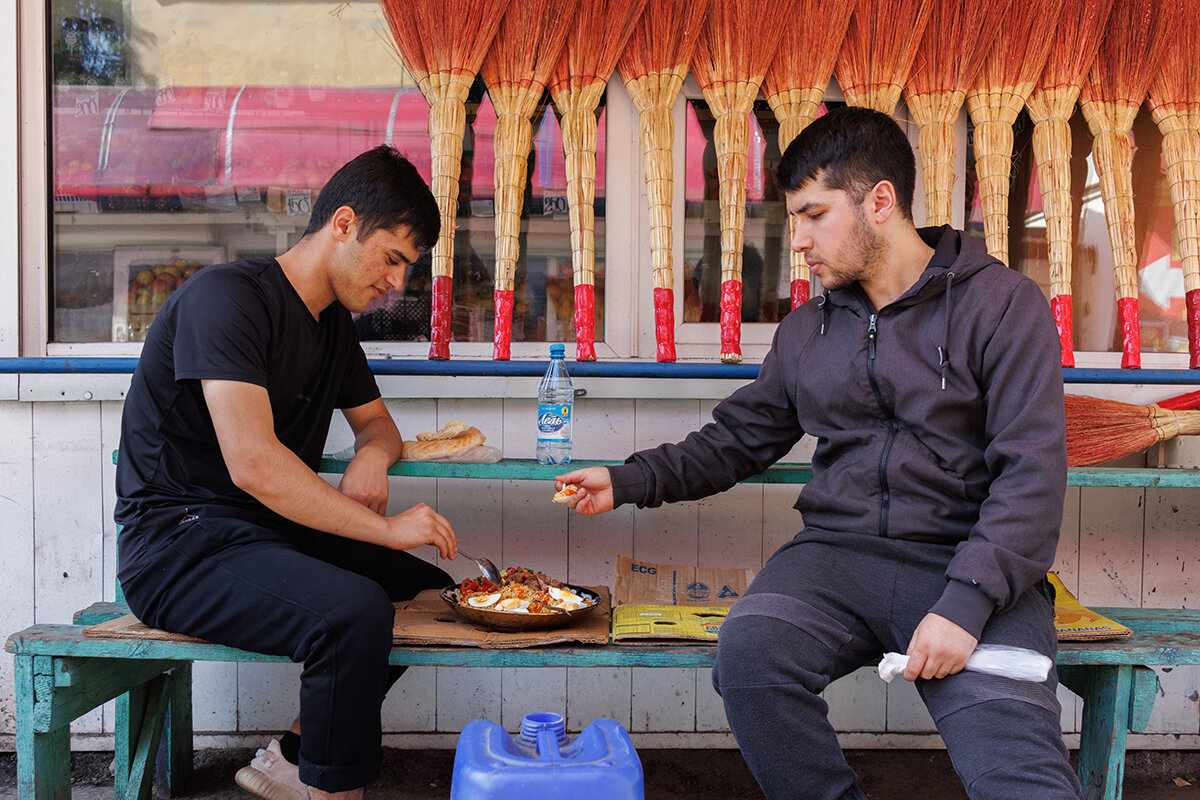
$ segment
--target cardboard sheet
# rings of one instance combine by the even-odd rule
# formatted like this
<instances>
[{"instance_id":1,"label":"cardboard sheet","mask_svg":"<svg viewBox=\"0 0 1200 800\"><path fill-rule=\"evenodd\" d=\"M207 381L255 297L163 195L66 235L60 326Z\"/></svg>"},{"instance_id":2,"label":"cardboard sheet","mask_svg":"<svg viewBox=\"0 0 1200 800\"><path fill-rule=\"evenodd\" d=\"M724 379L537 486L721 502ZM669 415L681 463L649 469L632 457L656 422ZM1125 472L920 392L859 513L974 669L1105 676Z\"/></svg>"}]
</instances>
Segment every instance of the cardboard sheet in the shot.
<instances>
[{"instance_id":1,"label":"cardboard sheet","mask_svg":"<svg viewBox=\"0 0 1200 800\"><path fill-rule=\"evenodd\" d=\"M425 590L409 602L397 604L393 634L393 643L399 645L452 646L470 646L488 649L511 649L563 643L607 644L609 640L611 617L610 593L607 587L585 587L597 592L601 598L600 606L586 617L563 628L514 632L488 631L457 616L440 597L440 590Z\"/></svg>"},{"instance_id":2,"label":"cardboard sheet","mask_svg":"<svg viewBox=\"0 0 1200 800\"><path fill-rule=\"evenodd\" d=\"M1064 585L1055 573L1051 572L1046 575L1055 589L1055 625L1058 641L1093 641L1130 636L1134 632L1130 628L1101 615L1082 605Z\"/></svg>"},{"instance_id":3,"label":"cardboard sheet","mask_svg":"<svg viewBox=\"0 0 1200 800\"><path fill-rule=\"evenodd\" d=\"M614 590L613 643L625 645L678 645L716 642L719 629L730 606L743 594L756 574L752 569L729 569L663 564L637 561L618 555Z\"/></svg>"},{"instance_id":4,"label":"cardboard sheet","mask_svg":"<svg viewBox=\"0 0 1200 800\"><path fill-rule=\"evenodd\" d=\"M601 598L600 606L587 616L568 626L561 628L520 632L500 632L484 630L456 616L441 599L439 590L426 590L410 601L397 603L393 631L393 643L397 645L440 646L472 646L487 649L510 649L562 643L608 644L612 617L610 593L607 587L584 587L594 590ZM83 634L88 637L198 642L202 640L153 628L141 622L131 613L109 621L85 628Z\"/></svg>"}]
</instances>

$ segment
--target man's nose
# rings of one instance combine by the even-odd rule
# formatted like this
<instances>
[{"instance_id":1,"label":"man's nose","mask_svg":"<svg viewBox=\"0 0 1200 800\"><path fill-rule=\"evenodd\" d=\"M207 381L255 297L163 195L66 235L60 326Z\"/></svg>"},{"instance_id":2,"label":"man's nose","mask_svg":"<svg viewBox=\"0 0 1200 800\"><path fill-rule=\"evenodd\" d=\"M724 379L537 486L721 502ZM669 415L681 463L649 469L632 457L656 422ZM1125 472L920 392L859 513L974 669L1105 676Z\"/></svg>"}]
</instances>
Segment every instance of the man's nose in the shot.
<instances>
[{"instance_id":1,"label":"man's nose","mask_svg":"<svg viewBox=\"0 0 1200 800\"><path fill-rule=\"evenodd\" d=\"M790 238L790 247L792 251L799 252L808 252L812 247L812 239L806 228L807 227L794 216L789 216Z\"/></svg>"},{"instance_id":2,"label":"man's nose","mask_svg":"<svg viewBox=\"0 0 1200 800\"><path fill-rule=\"evenodd\" d=\"M390 271L385 275L385 280L392 290L398 290L402 289L405 283L405 278L407 267L401 267L398 269Z\"/></svg>"}]
</instances>

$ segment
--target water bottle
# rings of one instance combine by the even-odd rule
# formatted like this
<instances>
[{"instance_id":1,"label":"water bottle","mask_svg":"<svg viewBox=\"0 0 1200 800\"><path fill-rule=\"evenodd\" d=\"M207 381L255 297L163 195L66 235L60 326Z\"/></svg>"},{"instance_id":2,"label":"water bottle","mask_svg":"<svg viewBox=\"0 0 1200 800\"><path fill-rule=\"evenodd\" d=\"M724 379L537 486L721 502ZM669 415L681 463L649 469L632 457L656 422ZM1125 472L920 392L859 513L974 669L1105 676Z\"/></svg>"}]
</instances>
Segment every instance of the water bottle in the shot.
<instances>
[{"instance_id":1,"label":"water bottle","mask_svg":"<svg viewBox=\"0 0 1200 800\"><path fill-rule=\"evenodd\" d=\"M538 429L536 455L539 465L558 465L570 463L572 449L571 436L572 432L574 389L564 361L564 344L552 344L550 348L551 359L540 385L538 395Z\"/></svg>"}]
</instances>

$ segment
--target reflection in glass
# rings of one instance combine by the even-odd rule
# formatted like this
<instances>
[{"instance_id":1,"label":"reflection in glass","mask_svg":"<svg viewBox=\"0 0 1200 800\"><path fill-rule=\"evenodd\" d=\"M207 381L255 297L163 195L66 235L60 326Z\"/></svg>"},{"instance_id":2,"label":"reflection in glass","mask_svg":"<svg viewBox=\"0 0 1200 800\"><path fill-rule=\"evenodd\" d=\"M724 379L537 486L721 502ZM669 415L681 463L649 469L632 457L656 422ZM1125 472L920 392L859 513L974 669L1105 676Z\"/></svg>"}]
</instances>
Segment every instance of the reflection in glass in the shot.
<instances>
[{"instance_id":1,"label":"reflection in glass","mask_svg":"<svg viewBox=\"0 0 1200 800\"><path fill-rule=\"evenodd\" d=\"M213 0L165 4L155 0L52 0L46 24L54 66L50 82L53 194L53 265L50 276L52 340L62 342L141 341L158 308L192 265L281 253L296 243L306 226L313 200L330 175L350 158L380 143L392 143L430 179L428 106L392 53L373 2L297 6L281 18L275 3ZM513 342L574 340L571 253L564 161L558 121L548 100L537 118L523 214ZM496 118L480 81L469 99L457 232L452 340L491 342L493 320L492 137ZM414 265L404 289L382 299L359 320L363 338L385 341L428 341L431 283L427 256ZM601 109L596 182L596 339L604 339L604 117ZM260 36L267 19L276 35Z\"/></svg>"},{"instance_id":2,"label":"reflection in glass","mask_svg":"<svg viewBox=\"0 0 1200 800\"><path fill-rule=\"evenodd\" d=\"M1138 247L1140 334L1142 352L1187 353L1187 337L1182 266L1169 185L1162 159L1162 137L1148 110L1142 109L1134 124L1132 138L1134 151L1133 176L1136 239ZM1071 119L1072 144L1071 177L1072 205L1078 212L1072 232L1072 294L1074 314L1074 340L1076 351L1121 352L1121 344L1115 296L1112 253L1098 179L1091 157L1092 137L1080 112ZM1049 299L1050 286L1048 245L1035 159L1032 150L1032 123L1023 111L1014 127L1014 148L1009 200L1010 265L1037 281ZM968 132L965 216L969 233L983 238L982 210L974 174L974 155L969 146L973 125Z\"/></svg>"}]
</instances>

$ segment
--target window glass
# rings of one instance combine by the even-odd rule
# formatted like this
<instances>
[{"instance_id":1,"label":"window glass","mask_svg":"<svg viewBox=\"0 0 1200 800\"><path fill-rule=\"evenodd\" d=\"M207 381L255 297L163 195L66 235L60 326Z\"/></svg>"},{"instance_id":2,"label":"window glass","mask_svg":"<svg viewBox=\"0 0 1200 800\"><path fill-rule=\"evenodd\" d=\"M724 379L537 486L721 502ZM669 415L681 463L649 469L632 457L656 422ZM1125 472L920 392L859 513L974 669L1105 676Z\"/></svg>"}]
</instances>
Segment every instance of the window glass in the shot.
<instances>
[{"instance_id":1,"label":"window glass","mask_svg":"<svg viewBox=\"0 0 1200 800\"><path fill-rule=\"evenodd\" d=\"M1142 352L1187 353L1187 339L1182 265L1170 190L1162 157L1162 135L1144 105L1132 128L1133 159L1132 178L1138 270L1140 338ZM1092 136L1081 111L1072 117L1071 203L1077 215L1072 224L1072 297L1074 346L1076 351L1118 352L1122 351L1115 293L1112 252L1099 180L1091 154ZM1023 111L1014 127L1014 147L1009 196L1009 265L1036 280L1050 298L1050 270L1046 226L1032 142L1033 124ZM965 216L970 233L984 237L982 206L977 186L974 154L968 143Z\"/></svg>"},{"instance_id":2,"label":"window glass","mask_svg":"<svg viewBox=\"0 0 1200 800\"><path fill-rule=\"evenodd\" d=\"M283 252L299 240L320 187L341 164L377 143L392 143L430 179L427 104L400 63L375 1L288 5L286 14L273 2L122 0L50 0L48 26L52 64L50 91L53 192L51 295L51 339L59 342L140 341L166 296L206 264ZM517 270L512 341L573 341L573 281L562 140L553 106L546 103L535 116ZM453 341L492 341L494 238L492 162L495 115L479 80L468 103L455 249ZM363 340L428 341L430 312L430 260L427 254L411 269L405 288L379 300L357 320ZM596 174L596 340L604 337L604 117L601 111Z\"/></svg>"}]
</instances>

